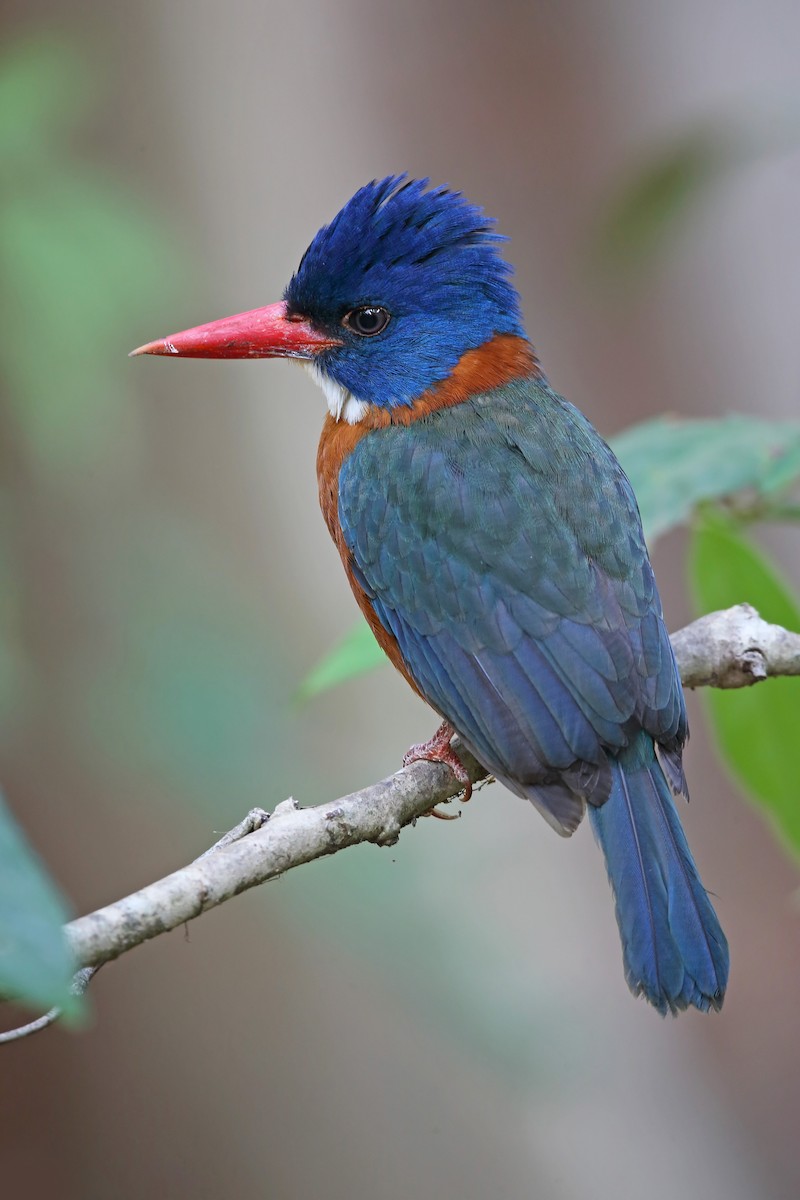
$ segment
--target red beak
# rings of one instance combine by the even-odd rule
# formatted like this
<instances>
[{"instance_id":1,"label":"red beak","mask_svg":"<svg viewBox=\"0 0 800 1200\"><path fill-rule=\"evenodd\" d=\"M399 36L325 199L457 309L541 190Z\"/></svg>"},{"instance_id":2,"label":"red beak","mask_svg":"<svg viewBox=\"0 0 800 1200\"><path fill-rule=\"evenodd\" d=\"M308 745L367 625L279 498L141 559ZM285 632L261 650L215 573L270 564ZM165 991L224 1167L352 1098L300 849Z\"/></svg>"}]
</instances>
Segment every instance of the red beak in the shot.
<instances>
[{"instance_id":1,"label":"red beak","mask_svg":"<svg viewBox=\"0 0 800 1200\"><path fill-rule=\"evenodd\" d=\"M311 359L324 350L341 345L340 341L316 330L307 319L287 314L285 302L279 302L265 307L238 314L184 331L142 346L132 351L130 357L144 354L180 356L198 358L266 358L283 357Z\"/></svg>"}]
</instances>

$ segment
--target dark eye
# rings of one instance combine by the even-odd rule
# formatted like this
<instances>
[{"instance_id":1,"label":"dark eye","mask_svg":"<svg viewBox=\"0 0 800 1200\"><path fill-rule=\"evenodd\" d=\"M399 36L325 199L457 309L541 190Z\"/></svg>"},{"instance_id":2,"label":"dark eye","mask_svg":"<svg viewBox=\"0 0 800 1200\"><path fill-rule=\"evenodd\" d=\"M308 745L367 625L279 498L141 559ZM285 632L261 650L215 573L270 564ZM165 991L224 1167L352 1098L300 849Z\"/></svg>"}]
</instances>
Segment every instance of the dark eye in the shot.
<instances>
[{"instance_id":1,"label":"dark eye","mask_svg":"<svg viewBox=\"0 0 800 1200\"><path fill-rule=\"evenodd\" d=\"M382 332L388 324L390 319L390 314L385 308L374 306L362 306L352 310L345 315L342 320L343 325L357 334L364 337L374 336Z\"/></svg>"}]
</instances>

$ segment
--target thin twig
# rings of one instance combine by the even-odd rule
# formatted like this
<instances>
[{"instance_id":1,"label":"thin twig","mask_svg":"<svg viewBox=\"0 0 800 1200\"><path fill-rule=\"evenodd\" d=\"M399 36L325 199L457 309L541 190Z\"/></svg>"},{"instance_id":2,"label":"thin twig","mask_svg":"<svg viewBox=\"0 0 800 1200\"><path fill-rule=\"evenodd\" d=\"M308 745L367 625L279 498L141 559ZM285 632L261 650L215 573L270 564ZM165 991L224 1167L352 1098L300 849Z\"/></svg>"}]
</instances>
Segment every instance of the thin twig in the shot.
<instances>
[{"instance_id":1,"label":"thin twig","mask_svg":"<svg viewBox=\"0 0 800 1200\"><path fill-rule=\"evenodd\" d=\"M0 1032L0 1044L8 1043L21 1040L49 1027L62 1017L62 1009L58 1007L53 1007L45 1014L26 1024L4 1032ZM82 996L86 991L91 980L100 969L100 965L81 968L75 973L70 988L73 995Z\"/></svg>"}]
</instances>

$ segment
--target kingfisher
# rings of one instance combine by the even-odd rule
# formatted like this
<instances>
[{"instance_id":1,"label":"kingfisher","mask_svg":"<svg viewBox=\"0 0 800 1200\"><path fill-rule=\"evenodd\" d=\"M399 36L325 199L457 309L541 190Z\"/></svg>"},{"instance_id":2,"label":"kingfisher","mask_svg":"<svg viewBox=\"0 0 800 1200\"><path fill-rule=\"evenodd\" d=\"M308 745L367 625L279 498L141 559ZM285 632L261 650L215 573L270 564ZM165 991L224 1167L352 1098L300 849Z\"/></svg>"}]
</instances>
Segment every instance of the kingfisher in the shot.
<instances>
[{"instance_id":1,"label":"kingfisher","mask_svg":"<svg viewBox=\"0 0 800 1200\"><path fill-rule=\"evenodd\" d=\"M322 512L359 606L389 660L443 720L434 737L409 751L403 762L425 759L447 763L469 796L469 778L451 740L455 733L484 767L513 793L530 801L557 834L571 836L587 811L605 860L614 898L628 986L663 1014L721 1008L729 971L728 944L692 857L672 795L689 796L681 758L688 731L682 688L631 485L612 451L585 416L551 388L523 326L520 303L494 222L458 192L398 174L364 185L313 239L279 302L158 339L132 353L203 358L293 358L302 362L328 402L316 463Z\"/></svg>"}]
</instances>

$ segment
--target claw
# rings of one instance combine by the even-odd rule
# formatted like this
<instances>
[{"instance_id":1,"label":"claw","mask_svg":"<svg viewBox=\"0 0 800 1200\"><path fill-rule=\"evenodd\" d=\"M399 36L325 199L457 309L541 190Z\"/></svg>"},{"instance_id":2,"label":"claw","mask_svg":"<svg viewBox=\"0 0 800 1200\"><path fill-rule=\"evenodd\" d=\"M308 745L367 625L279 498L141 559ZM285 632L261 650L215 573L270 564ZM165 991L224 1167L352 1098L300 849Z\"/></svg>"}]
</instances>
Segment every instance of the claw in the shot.
<instances>
[{"instance_id":1,"label":"claw","mask_svg":"<svg viewBox=\"0 0 800 1200\"><path fill-rule=\"evenodd\" d=\"M451 739L456 731L451 724L445 720L429 741L412 746L403 757L403 766L407 766L414 762L423 761L440 762L450 767L456 779L463 787L462 803L466 803L470 798L472 793L472 784L468 773L461 760L451 746ZM456 816L438 812L435 807L430 813L440 819L453 820Z\"/></svg>"},{"instance_id":2,"label":"claw","mask_svg":"<svg viewBox=\"0 0 800 1200\"><path fill-rule=\"evenodd\" d=\"M461 811L453 813L448 813L441 810L438 806L435 806L427 812L423 814L423 816L436 818L440 820L451 821L459 819L461 815Z\"/></svg>"}]
</instances>

